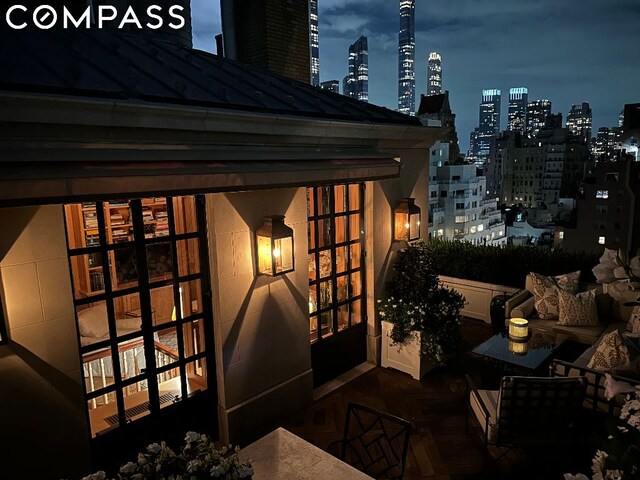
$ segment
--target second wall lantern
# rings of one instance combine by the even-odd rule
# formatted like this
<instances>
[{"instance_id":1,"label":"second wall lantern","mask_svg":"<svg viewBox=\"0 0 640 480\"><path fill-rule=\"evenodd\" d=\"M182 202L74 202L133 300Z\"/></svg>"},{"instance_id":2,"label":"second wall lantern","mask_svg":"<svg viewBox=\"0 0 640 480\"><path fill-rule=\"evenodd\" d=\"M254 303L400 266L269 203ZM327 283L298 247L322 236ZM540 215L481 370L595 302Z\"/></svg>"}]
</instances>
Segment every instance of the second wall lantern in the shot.
<instances>
[{"instance_id":1,"label":"second wall lantern","mask_svg":"<svg viewBox=\"0 0 640 480\"><path fill-rule=\"evenodd\" d=\"M420 239L421 209L415 205L415 198L404 198L399 204L394 211L394 240L403 241L412 241Z\"/></svg>"},{"instance_id":2,"label":"second wall lantern","mask_svg":"<svg viewBox=\"0 0 640 480\"><path fill-rule=\"evenodd\" d=\"M258 267L258 273L271 276L281 275L290 272L294 270L294 253L293 230L284 224L284 215L274 215L272 216L264 217L264 224L256 231L257 245Z\"/></svg>"}]
</instances>

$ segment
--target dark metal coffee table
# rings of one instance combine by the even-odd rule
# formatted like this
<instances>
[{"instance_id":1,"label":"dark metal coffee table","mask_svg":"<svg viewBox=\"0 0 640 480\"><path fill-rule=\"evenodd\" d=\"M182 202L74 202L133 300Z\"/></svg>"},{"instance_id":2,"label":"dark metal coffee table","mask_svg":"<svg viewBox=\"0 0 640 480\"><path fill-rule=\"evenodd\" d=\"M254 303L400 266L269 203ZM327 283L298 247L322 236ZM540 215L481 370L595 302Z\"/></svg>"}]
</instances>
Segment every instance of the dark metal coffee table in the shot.
<instances>
[{"instance_id":1,"label":"dark metal coffee table","mask_svg":"<svg viewBox=\"0 0 640 480\"><path fill-rule=\"evenodd\" d=\"M513 342L506 335L498 334L490 338L472 350L473 354L480 357L492 366L497 367L500 373L522 375L548 375L545 371L558 348L566 341L567 337L561 334L551 333L534 332L524 345Z\"/></svg>"}]
</instances>

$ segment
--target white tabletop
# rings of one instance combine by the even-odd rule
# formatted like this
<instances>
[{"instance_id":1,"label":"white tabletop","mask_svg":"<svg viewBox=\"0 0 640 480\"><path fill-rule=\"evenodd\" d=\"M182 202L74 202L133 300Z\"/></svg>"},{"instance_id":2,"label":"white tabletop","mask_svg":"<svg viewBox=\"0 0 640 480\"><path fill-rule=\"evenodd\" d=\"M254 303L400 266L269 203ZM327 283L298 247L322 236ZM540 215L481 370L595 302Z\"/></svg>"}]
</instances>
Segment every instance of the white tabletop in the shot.
<instances>
[{"instance_id":1,"label":"white tabletop","mask_svg":"<svg viewBox=\"0 0 640 480\"><path fill-rule=\"evenodd\" d=\"M327 480L344 479L363 480L372 478L288 431L282 428L278 428L250 445L240 450L239 458L250 460L254 469L253 480Z\"/></svg>"}]
</instances>

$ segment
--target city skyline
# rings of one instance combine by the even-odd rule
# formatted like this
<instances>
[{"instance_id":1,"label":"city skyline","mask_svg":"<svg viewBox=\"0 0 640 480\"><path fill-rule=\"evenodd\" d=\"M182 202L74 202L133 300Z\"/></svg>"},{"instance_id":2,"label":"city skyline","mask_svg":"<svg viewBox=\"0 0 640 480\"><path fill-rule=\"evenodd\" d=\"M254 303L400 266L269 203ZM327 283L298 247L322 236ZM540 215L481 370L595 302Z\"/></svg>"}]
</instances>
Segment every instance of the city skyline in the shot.
<instances>
[{"instance_id":1,"label":"city skyline","mask_svg":"<svg viewBox=\"0 0 640 480\"><path fill-rule=\"evenodd\" d=\"M634 83L639 68L629 56L625 46L640 43L640 31L636 28L640 17L640 4L633 0L612 0L606 3L595 0L586 0L576 9L577 0L561 3L548 0L526 4L518 4L505 0L478 3L470 0L461 0L454 5L443 0L416 3L416 99L426 91L426 62L429 51L438 51L443 56L443 69L447 72L442 88L451 92L452 109L456 114L461 150L467 152L470 133L478 122L478 107L483 89L498 88L507 93L511 87L526 86L529 90L529 99L551 99L554 113L562 112L564 120L572 105L588 101L593 111L593 133L599 128L616 126L623 105L637 100ZM369 38L369 102L392 109L397 109L398 3L381 0L318 0L320 49L321 81L343 78L348 68L343 53L362 34ZM215 52L214 34L220 33L219 1L215 0L193 0L194 44L197 48ZM503 102L502 116L506 118L507 102Z\"/></svg>"}]
</instances>

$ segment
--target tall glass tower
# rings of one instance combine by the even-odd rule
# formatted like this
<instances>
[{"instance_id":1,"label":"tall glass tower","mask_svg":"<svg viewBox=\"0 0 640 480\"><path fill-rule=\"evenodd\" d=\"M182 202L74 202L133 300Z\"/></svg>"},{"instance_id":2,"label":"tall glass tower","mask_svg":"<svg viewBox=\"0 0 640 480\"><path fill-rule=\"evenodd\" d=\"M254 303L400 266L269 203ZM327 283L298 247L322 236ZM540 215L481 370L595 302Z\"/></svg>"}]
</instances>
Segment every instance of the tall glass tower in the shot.
<instances>
[{"instance_id":1,"label":"tall glass tower","mask_svg":"<svg viewBox=\"0 0 640 480\"><path fill-rule=\"evenodd\" d=\"M528 88L524 87L519 87L517 88L511 88L509 92L508 121L508 131L517 131L524 133L527 127Z\"/></svg>"},{"instance_id":2,"label":"tall glass tower","mask_svg":"<svg viewBox=\"0 0 640 480\"><path fill-rule=\"evenodd\" d=\"M311 69L311 84L318 87L320 83L319 64L319 41L318 18L318 13L317 0L310 0L309 6L310 10L310 47Z\"/></svg>"},{"instance_id":3,"label":"tall glass tower","mask_svg":"<svg viewBox=\"0 0 640 480\"><path fill-rule=\"evenodd\" d=\"M428 59L427 93L428 96L440 94L442 89L442 72L441 55L437 52L430 52Z\"/></svg>"},{"instance_id":4,"label":"tall glass tower","mask_svg":"<svg viewBox=\"0 0 640 480\"><path fill-rule=\"evenodd\" d=\"M500 132L501 116L501 90L497 89L484 89L482 93L482 101L479 112L479 124L477 144L477 151L478 163L483 163L489 154L491 139L497 136Z\"/></svg>"},{"instance_id":5,"label":"tall glass tower","mask_svg":"<svg viewBox=\"0 0 640 480\"><path fill-rule=\"evenodd\" d=\"M570 131L572 135L584 137L588 142L591 138L592 120L592 111L588 102L582 102L582 105L572 105L571 109L567 115L566 126Z\"/></svg>"},{"instance_id":6,"label":"tall glass tower","mask_svg":"<svg viewBox=\"0 0 640 480\"><path fill-rule=\"evenodd\" d=\"M547 116L551 114L552 105L550 100L546 99L534 100L528 103L527 108L527 132L533 136L536 136L540 129L544 127Z\"/></svg>"},{"instance_id":7,"label":"tall glass tower","mask_svg":"<svg viewBox=\"0 0 640 480\"><path fill-rule=\"evenodd\" d=\"M400 0L400 19L399 42L398 75L398 111L407 114L415 115L415 0Z\"/></svg>"},{"instance_id":8,"label":"tall glass tower","mask_svg":"<svg viewBox=\"0 0 640 480\"><path fill-rule=\"evenodd\" d=\"M368 44L367 37L361 35L349 48L349 69L348 74L343 81L343 94L357 99L363 101L368 102Z\"/></svg>"}]
</instances>

